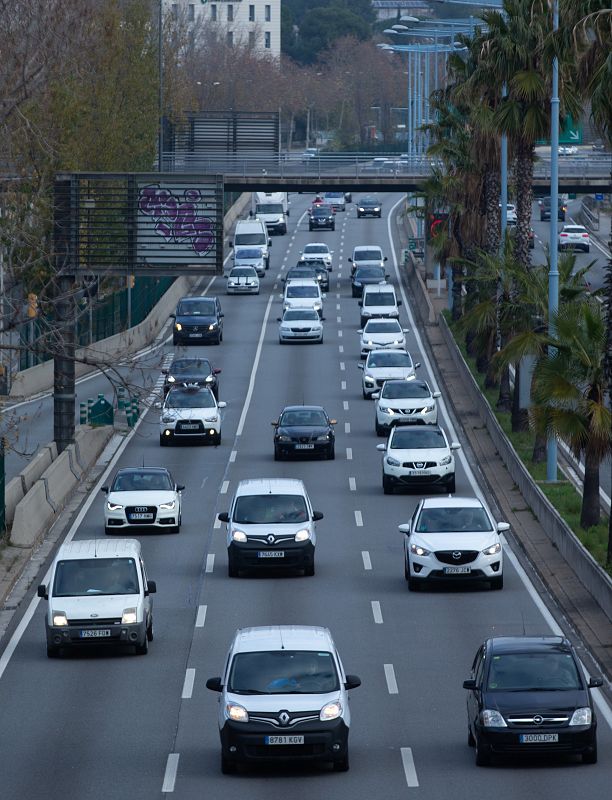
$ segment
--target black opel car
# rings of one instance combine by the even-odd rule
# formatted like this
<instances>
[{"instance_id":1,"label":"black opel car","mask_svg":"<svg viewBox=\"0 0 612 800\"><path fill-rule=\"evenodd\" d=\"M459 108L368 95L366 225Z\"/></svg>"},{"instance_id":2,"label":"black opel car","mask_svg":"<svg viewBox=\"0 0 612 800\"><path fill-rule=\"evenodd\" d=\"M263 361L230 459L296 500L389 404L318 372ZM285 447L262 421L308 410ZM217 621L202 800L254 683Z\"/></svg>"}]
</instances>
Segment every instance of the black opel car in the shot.
<instances>
[{"instance_id":1,"label":"black opel car","mask_svg":"<svg viewBox=\"0 0 612 800\"><path fill-rule=\"evenodd\" d=\"M585 764L594 764L597 760L596 718L590 690L603 684L602 678L594 677L587 681L571 643L567 639L557 636L532 637L515 636L488 638L478 650L472 665L471 678L462 684L467 691L468 745L475 747L476 765L487 766L494 755L511 754L528 755L579 754Z\"/></svg>"},{"instance_id":2,"label":"black opel car","mask_svg":"<svg viewBox=\"0 0 612 800\"><path fill-rule=\"evenodd\" d=\"M373 266L367 267L359 267L354 270L351 277L351 285L352 297L362 297L364 286L369 285L386 283L389 276L383 267Z\"/></svg>"},{"instance_id":3,"label":"black opel car","mask_svg":"<svg viewBox=\"0 0 612 800\"><path fill-rule=\"evenodd\" d=\"M336 420L330 419L324 409L320 406L286 406L277 420L271 423L274 428L274 459L278 460L293 455L298 456L313 455L330 459L335 459L335 440L334 427Z\"/></svg>"},{"instance_id":4,"label":"black opel car","mask_svg":"<svg viewBox=\"0 0 612 800\"><path fill-rule=\"evenodd\" d=\"M219 368L213 368L209 360L201 358L179 358L175 357L169 369L161 370L165 377L163 390L165 396L172 387L188 384L193 385L205 386L211 389L216 399L219 400L219 386L218 375L223 371Z\"/></svg>"},{"instance_id":5,"label":"black opel car","mask_svg":"<svg viewBox=\"0 0 612 800\"><path fill-rule=\"evenodd\" d=\"M173 335L173 344L196 344L207 343L220 344L223 338L223 315L218 297L203 297L184 297L179 300L176 312L170 316L174 318Z\"/></svg>"},{"instance_id":6,"label":"black opel car","mask_svg":"<svg viewBox=\"0 0 612 800\"><path fill-rule=\"evenodd\" d=\"M322 204L313 206L310 213L309 222L309 230L312 231L316 229L328 228L334 231L335 229L335 217L334 212L331 206Z\"/></svg>"}]
</instances>

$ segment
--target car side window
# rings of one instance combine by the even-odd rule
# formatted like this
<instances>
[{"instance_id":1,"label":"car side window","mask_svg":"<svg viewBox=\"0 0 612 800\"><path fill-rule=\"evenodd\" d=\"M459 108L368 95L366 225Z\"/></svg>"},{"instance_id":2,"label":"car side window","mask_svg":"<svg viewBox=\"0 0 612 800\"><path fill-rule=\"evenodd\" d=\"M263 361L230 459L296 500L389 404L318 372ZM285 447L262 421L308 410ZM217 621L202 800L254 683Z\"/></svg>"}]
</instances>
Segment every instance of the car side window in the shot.
<instances>
[{"instance_id":1,"label":"car side window","mask_svg":"<svg viewBox=\"0 0 612 800\"><path fill-rule=\"evenodd\" d=\"M482 679L484 671L484 667L485 661L483 649L481 648L476 655L472 669L473 675L476 682L479 687L482 683Z\"/></svg>"}]
</instances>

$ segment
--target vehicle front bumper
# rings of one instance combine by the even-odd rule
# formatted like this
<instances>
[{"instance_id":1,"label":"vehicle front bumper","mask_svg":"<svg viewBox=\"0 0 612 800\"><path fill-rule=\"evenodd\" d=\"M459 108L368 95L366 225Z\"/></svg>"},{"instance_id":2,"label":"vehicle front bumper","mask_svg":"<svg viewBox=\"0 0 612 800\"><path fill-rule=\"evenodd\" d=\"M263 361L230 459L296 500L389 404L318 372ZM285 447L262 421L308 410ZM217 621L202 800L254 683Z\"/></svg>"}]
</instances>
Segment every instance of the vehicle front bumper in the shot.
<instances>
[{"instance_id":1,"label":"vehicle front bumper","mask_svg":"<svg viewBox=\"0 0 612 800\"><path fill-rule=\"evenodd\" d=\"M216 340L220 332L220 326L215 326L213 330L206 329L206 330L201 329L196 332L191 331L187 328L183 326L182 330L178 331L177 332L176 327L173 331L173 340L177 343L185 344L190 343L197 343Z\"/></svg>"},{"instance_id":2,"label":"vehicle front bumper","mask_svg":"<svg viewBox=\"0 0 612 800\"><path fill-rule=\"evenodd\" d=\"M189 430L180 429L177 431L175 426L171 424L160 424L160 435L170 441L195 439L202 440L206 440L217 437L221 429L220 421L215 423L201 423L198 429Z\"/></svg>"},{"instance_id":3,"label":"vehicle front bumper","mask_svg":"<svg viewBox=\"0 0 612 800\"><path fill-rule=\"evenodd\" d=\"M378 426L389 429L395 425L428 424L437 424L437 411L435 408L433 411L424 413L384 413L378 410L376 414L377 422Z\"/></svg>"},{"instance_id":4,"label":"vehicle front bumper","mask_svg":"<svg viewBox=\"0 0 612 800\"><path fill-rule=\"evenodd\" d=\"M304 443L302 442L275 442L275 447L280 454L285 457L292 456L300 457L309 456L325 456L334 445L334 439L328 439L323 442L316 441Z\"/></svg>"},{"instance_id":5,"label":"vehicle front bumper","mask_svg":"<svg viewBox=\"0 0 612 800\"><path fill-rule=\"evenodd\" d=\"M158 510L153 521L148 520L133 522L128 522L125 513L113 512L108 512L105 515L105 528L111 528L119 533L128 532L135 532L139 530L162 530L174 526L178 524L179 509L177 505L174 510L161 512Z\"/></svg>"},{"instance_id":6,"label":"vehicle front bumper","mask_svg":"<svg viewBox=\"0 0 612 800\"><path fill-rule=\"evenodd\" d=\"M432 552L429 556L419 556L412 553L408 554L410 573L413 578L421 580L458 581L490 581L501 576L503 572L503 552L488 556L480 552L474 560L456 567L469 567L470 572L446 572L445 569L453 568L453 564L441 562Z\"/></svg>"},{"instance_id":7,"label":"vehicle front bumper","mask_svg":"<svg viewBox=\"0 0 612 800\"><path fill-rule=\"evenodd\" d=\"M270 545L266 543L249 541L245 543L231 542L228 548L228 554L238 570L265 569L304 569L313 565L314 561L315 547L311 539L304 542L286 541ZM283 556L275 557L263 557L258 554L261 552L282 552Z\"/></svg>"},{"instance_id":8,"label":"vehicle front bumper","mask_svg":"<svg viewBox=\"0 0 612 800\"><path fill-rule=\"evenodd\" d=\"M146 638L146 621L133 624L121 624L114 620L110 620L106 626L103 621L99 621L93 626L90 620L84 620L82 625L73 623L66 626L50 626L46 619L46 634L47 646L51 648L65 648L72 647L114 645L133 645L143 644ZM101 636L102 631L107 631L109 635Z\"/></svg>"},{"instance_id":9,"label":"vehicle front bumper","mask_svg":"<svg viewBox=\"0 0 612 800\"><path fill-rule=\"evenodd\" d=\"M259 291L259 284L243 285L245 284L237 285L228 285L225 292L228 294L257 294Z\"/></svg>"},{"instance_id":10,"label":"vehicle front bumper","mask_svg":"<svg viewBox=\"0 0 612 800\"><path fill-rule=\"evenodd\" d=\"M384 474L398 485L412 486L427 485L443 485L450 481L455 473L455 466L452 462L447 465L428 468L422 470L418 470L401 466L397 467L389 465L385 459L383 463L383 468ZM409 474L416 471L421 472L426 474Z\"/></svg>"},{"instance_id":11,"label":"vehicle front bumper","mask_svg":"<svg viewBox=\"0 0 612 800\"><path fill-rule=\"evenodd\" d=\"M539 726L537 731L530 727L488 728L477 726L477 735L481 744L491 749L493 754L522 754L526 755L543 754L580 754L591 751L596 746L596 723L590 726L552 727ZM536 742L522 743L519 736L530 734L558 734L558 742Z\"/></svg>"},{"instance_id":12,"label":"vehicle front bumper","mask_svg":"<svg viewBox=\"0 0 612 800\"><path fill-rule=\"evenodd\" d=\"M320 341L323 334L322 329L308 329L310 330L288 331L279 331L279 338L283 341Z\"/></svg>"}]
</instances>

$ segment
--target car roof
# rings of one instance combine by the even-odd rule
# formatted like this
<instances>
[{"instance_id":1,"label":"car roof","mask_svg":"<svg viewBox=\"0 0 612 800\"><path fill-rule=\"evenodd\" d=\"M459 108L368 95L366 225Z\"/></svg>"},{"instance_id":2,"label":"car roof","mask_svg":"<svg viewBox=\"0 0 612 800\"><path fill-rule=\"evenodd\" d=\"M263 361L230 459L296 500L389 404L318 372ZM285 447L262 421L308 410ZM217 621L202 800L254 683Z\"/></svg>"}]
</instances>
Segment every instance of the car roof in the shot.
<instances>
[{"instance_id":1,"label":"car roof","mask_svg":"<svg viewBox=\"0 0 612 800\"><path fill-rule=\"evenodd\" d=\"M172 387L168 393L166 400L172 395L175 395L179 393L188 394L201 394L206 393L213 394L210 388L206 386L202 386L194 383L195 384L190 384Z\"/></svg>"},{"instance_id":2,"label":"car roof","mask_svg":"<svg viewBox=\"0 0 612 800\"><path fill-rule=\"evenodd\" d=\"M585 231L586 233L586 229L584 226L576 224L572 224L568 225L564 225L562 229L563 230L576 230Z\"/></svg>"},{"instance_id":3,"label":"car roof","mask_svg":"<svg viewBox=\"0 0 612 800\"><path fill-rule=\"evenodd\" d=\"M178 300L178 304L186 302L199 302L205 300L217 300L216 296L204 295L206 296L187 296L183 297Z\"/></svg>"},{"instance_id":4,"label":"car roof","mask_svg":"<svg viewBox=\"0 0 612 800\"><path fill-rule=\"evenodd\" d=\"M367 195L369 196L365 196L358 202L362 203L367 202L372 202L377 204L381 203L378 197Z\"/></svg>"},{"instance_id":5,"label":"car roof","mask_svg":"<svg viewBox=\"0 0 612 800\"><path fill-rule=\"evenodd\" d=\"M327 243L321 242L309 242L304 245L304 250L308 247L316 246L319 247L323 247L329 250L329 247Z\"/></svg>"},{"instance_id":6,"label":"car roof","mask_svg":"<svg viewBox=\"0 0 612 800\"><path fill-rule=\"evenodd\" d=\"M378 355L382 353L403 354L411 357L409 352L403 349L397 348L380 348L372 350L368 353L368 357L375 354Z\"/></svg>"},{"instance_id":7,"label":"car roof","mask_svg":"<svg viewBox=\"0 0 612 800\"><path fill-rule=\"evenodd\" d=\"M381 252L382 252L382 248L378 245L372 244L374 245L365 245L355 246L353 250L353 252L357 252L369 250L377 250Z\"/></svg>"},{"instance_id":8,"label":"car roof","mask_svg":"<svg viewBox=\"0 0 612 800\"><path fill-rule=\"evenodd\" d=\"M106 538L91 540L73 540L61 546L56 557L56 561L63 560L71 560L85 558L107 558L126 557L139 558L141 553L141 546L139 541L135 539L123 539Z\"/></svg>"},{"instance_id":9,"label":"car roof","mask_svg":"<svg viewBox=\"0 0 612 800\"><path fill-rule=\"evenodd\" d=\"M308 286L306 287L319 286L318 282L312 279L299 279L291 282L291 286L293 287Z\"/></svg>"},{"instance_id":10,"label":"car roof","mask_svg":"<svg viewBox=\"0 0 612 800\"><path fill-rule=\"evenodd\" d=\"M422 508L484 508L482 501L478 498L452 495L454 496L440 496L423 498L422 504Z\"/></svg>"},{"instance_id":11,"label":"car roof","mask_svg":"<svg viewBox=\"0 0 612 800\"><path fill-rule=\"evenodd\" d=\"M572 652L573 649L571 643L565 637L559 636L542 636L538 637L530 636L506 636L502 637L493 637L486 640L487 647L491 653L532 652L545 652L551 649L560 649L566 652Z\"/></svg>"},{"instance_id":12,"label":"car roof","mask_svg":"<svg viewBox=\"0 0 612 800\"><path fill-rule=\"evenodd\" d=\"M323 196L340 196L344 197L344 192L340 191L326 191Z\"/></svg>"},{"instance_id":13,"label":"car roof","mask_svg":"<svg viewBox=\"0 0 612 800\"><path fill-rule=\"evenodd\" d=\"M115 472L115 477L120 474L129 474L147 472L159 472L169 474L169 470L165 467L153 466L145 466L141 467L126 467L118 469L116 473Z\"/></svg>"},{"instance_id":14,"label":"car roof","mask_svg":"<svg viewBox=\"0 0 612 800\"><path fill-rule=\"evenodd\" d=\"M283 408L281 413L288 411L313 410L318 411L324 411L323 407L319 405L288 405Z\"/></svg>"},{"instance_id":15,"label":"car roof","mask_svg":"<svg viewBox=\"0 0 612 800\"><path fill-rule=\"evenodd\" d=\"M294 494L305 494L306 490L303 481L299 479L289 478L259 478L255 479L245 479L240 481L236 489L235 496L259 494L274 494L280 492Z\"/></svg>"},{"instance_id":16,"label":"car roof","mask_svg":"<svg viewBox=\"0 0 612 800\"><path fill-rule=\"evenodd\" d=\"M300 650L330 652L334 652L334 644L330 632L327 628L311 626L297 626L284 625L280 626L255 627L240 629L236 632L232 648L232 652L251 652L287 650Z\"/></svg>"}]
</instances>

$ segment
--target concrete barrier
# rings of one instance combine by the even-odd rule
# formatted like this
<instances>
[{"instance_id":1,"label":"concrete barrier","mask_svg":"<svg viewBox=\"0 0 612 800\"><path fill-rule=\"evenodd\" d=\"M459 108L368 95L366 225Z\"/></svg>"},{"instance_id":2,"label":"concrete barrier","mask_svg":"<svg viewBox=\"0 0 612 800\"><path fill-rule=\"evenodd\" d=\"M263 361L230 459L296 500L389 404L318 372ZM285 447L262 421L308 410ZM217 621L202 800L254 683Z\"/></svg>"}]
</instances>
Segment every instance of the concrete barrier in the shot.
<instances>
[{"instance_id":1,"label":"concrete barrier","mask_svg":"<svg viewBox=\"0 0 612 800\"><path fill-rule=\"evenodd\" d=\"M20 476L24 494L27 493L34 484L57 457L57 447L54 441L50 444L40 448L27 466L21 471Z\"/></svg>"},{"instance_id":2,"label":"concrete barrier","mask_svg":"<svg viewBox=\"0 0 612 800\"><path fill-rule=\"evenodd\" d=\"M55 513L47 498L46 488L43 481L39 479L20 502L16 505L10 539L10 544L17 547L30 548L37 544L53 521Z\"/></svg>"},{"instance_id":3,"label":"concrete barrier","mask_svg":"<svg viewBox=\"0 0 612 800\"><path fill-rule=\"evenodd\" d=\"M72 492L79 479L74 473L71 468L69 449L65 449L43 474L39 480L45 484L47 491L47 500L54 510L58 512L62 509L65 501Z\"/></svg>"},{"instance_id":4,"label":"concrete barrier","mask_svg":"<svg viewBox=\"0 0 612 800\"><path fill-rule=\"evenodd\" d=\"M414 299L417 305L420 316L422 320L427 320L428 324L432 325L436 323L436 317L434 308L428 295L427 289L416 263L413 255L409 252L407 261L404 266L406 276Z\"/></svg>"},{"instance_id":5,"label":"concrete barrier","mask_svg":"<svg viewBox=\"0 0 612 800\"><path fill-rule=\"evenodd\" d=\"M16 506L25 497L21 476L17 476L8 482L5 487L5 519L6 525L10 527L13 522Z\"/></svg>"}]
</instances>

